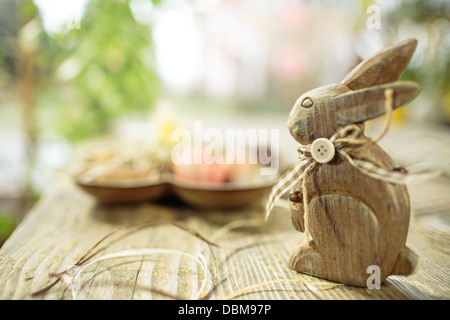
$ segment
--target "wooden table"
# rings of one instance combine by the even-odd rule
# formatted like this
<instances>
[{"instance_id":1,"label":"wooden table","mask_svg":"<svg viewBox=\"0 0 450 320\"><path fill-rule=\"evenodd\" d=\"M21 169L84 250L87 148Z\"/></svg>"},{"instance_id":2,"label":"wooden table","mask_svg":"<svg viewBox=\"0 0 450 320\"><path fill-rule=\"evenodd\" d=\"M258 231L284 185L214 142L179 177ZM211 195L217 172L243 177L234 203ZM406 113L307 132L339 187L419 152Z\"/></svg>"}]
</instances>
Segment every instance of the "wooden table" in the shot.
<instances>
[{"instance_id":1,"label":"wooden table","mask_svg":"<svg viewBox=\"0 0 450 320\"><path fill-rule=\"evenodd\" d=\"M407 277L390 276L380 289L355 288L336 284L294 272L287 267L288 257L303 239L303 235L294 230L286 209L281 206L277 208L267 223L263 223L263 210L259 203L245 209L230 211L203 211L170 201L110 207L97 205L94 199L78 188L69 178L61 177L51 186L0 250L0 299L169 299L173 298L248 299L450 299L450 293L450 224L449 177L444 177L409 186L413 211L407 245L419 255L419 263L415 273ZM53 275L69 269L96 243L115 228L139 221L165 222L163 224L146 228L114 243L79 267L59 276L60 281L50 289L33 296L56 279ZM183 229L167 223L180 223L219 245L211 248L202 240ZM130 256L94 261L113 253L127 254ZM120 230L111 237L119 237L127 230ZM396 151L408 147L403 144Z\"/></svg>"}]
</instances>

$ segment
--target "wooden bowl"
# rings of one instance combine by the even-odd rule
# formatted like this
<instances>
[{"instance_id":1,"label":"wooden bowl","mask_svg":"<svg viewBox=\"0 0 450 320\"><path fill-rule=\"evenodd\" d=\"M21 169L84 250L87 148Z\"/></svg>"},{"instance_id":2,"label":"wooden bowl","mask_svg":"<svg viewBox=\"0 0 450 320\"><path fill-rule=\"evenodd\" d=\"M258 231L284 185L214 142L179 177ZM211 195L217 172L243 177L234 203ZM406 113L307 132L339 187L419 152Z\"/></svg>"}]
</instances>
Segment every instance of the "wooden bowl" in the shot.
<instances>
[{"instance_id":1,"label":"wooden bowl","mask_svg":"<svg viewBox=\"0 0 450 320\"><path fill-rule=\"evenodd\" d=\"M275 181L267 180L249 183L212 183L188 180L169 174L163 175L156 180L135 179L95 180L87 182L80 179L75 180L79 187L90 195L94 196L99 203L109 205L131 203L157 200L171 194L175 196L187 204L198 208L207 209L233 209L243 207L263 198L270 189Z\"/></svg>"},{"instance_id":2,"label":"wooden bowl","mask_svg":"<svg viewBox=\"0 0 450 320\"><path fill-rule=\"evenodd\" d=\"M273 184L246 186L227 185L223 186L207 186L192 184L180 183L178 182L171 185L172 189L177 196L187 204L203 209L234 209L243 207L263 198L265 194L269 191Z\"/></svg>"},{"instance_id":3,"label":"wooden bowl","mask_svg":"<svg viewBox=\"0 0 450 320\"><path fill-rule=\"evenodd\" d=\"M169 188L169 184L165 183L142 185L112 185L89 183L85 183L77 182L78 185L86 192L96 198L99 203L104 204L121 204L156 200L167 194Z\"/></svg>"}]
</instances>

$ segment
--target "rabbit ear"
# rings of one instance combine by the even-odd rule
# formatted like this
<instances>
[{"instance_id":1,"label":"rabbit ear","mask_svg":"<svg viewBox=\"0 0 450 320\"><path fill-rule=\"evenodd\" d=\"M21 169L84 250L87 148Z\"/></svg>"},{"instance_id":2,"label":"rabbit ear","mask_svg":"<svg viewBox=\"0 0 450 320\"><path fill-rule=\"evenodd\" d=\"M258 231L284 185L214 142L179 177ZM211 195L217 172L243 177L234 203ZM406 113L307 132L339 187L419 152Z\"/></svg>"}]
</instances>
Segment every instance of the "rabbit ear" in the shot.
<instances>
[{"instance_id":1,"label":"rabbit ear","mask_svg":"<svg viewBox=\"0 0 450 320\"><path fill-rule=\"evenodd\" d=\"M394 82L400 77L408 65L417 46L417 39L407 39L409 40L402 41L379 52L362 62L351 71L341 82L343 84L353 90L357 90L383 84Z\"/></svg>"},{"instance_id":2,"label":"rabbit ear","mask_svg":"<svg viewBox=\"0 0 450 320\"><path fill-rule=\"evenodd\" d=\"M394 93L393 102L393 108L395 109L410 101L417 95L420 90L420 85L414 82L408 81L403 81L401 82L393 83L350 92L343 94L335 98L334 100L337 112L337 119L340 125L346 125L352 123L358 123L381 116L386 113L386 98L385 93L387 89L392 89Z\"/></svg>"}]
</instances>

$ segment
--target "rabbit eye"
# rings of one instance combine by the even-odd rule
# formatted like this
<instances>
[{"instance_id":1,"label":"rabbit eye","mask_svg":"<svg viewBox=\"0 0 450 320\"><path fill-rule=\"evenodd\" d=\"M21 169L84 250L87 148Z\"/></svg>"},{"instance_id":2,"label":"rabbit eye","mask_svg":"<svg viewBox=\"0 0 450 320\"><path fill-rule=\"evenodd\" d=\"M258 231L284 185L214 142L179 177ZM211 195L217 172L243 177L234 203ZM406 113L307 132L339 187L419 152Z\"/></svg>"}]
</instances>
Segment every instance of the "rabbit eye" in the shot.
<instances>
[{"instance_id":1,"label":"rabbit eye","mask_svg":"<svg viewBox=\"0 0 450 320\"><path fill-rule=\"evenodd\" d=\"M314 104L311 98L307 97L303 99L302 104L301 102L302 107L307 108L311 108L313 105Z\"/></svg>"}]
</instances>

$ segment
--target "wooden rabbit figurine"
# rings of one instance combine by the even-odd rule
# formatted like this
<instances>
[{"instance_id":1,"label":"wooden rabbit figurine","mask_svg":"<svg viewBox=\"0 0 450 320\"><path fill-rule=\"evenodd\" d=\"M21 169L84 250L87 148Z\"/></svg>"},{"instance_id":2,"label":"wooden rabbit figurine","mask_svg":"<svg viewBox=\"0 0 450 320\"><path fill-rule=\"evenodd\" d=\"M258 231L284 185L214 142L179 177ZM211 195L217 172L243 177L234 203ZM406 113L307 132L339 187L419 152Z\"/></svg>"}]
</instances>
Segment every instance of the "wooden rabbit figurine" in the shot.
<instances>
[{"instance_id":1,"label":"wooden rabbit figurine","mask_svg":"<svg viewBox=\"0 0 450 320\"><path fill-rule=\"evenodd\" d=\"M363 135L364 121L378 117L386 113L386 91L393 93L392 108L397 108L414 98L420 90L420 85L407 81L396 82L406 68L415 50L417 43L416 39L410 39L387 48L359 64L340 83L323 86L305 93L298 99L289 116L288 127L291 134L301 145L312 145L311 153L316 148L319 163L294 186L289 202L292 221L296 229L307 234L307 242L292 254L289 263L290 267L297 271L344 284L361 287L366 287L369 276L368 267L374 265L379 267L380 283L389 275L408 275L414 270L417 259L415 254L405 246L408 231L410 210L409 196L405 186L372 177L364 173L339 154L338 150L332 154L323 143L314 145L315 140L322 138L325 143L340 129L352 124L361 129L362 137L372 142L361 149L357 159L364 159L380 168L395 172L395 163L383 149ZM307 205L302 190L307 190ZM329 161L320 161L321 155L323 159Z\"/></svg>"}]
</instances>

